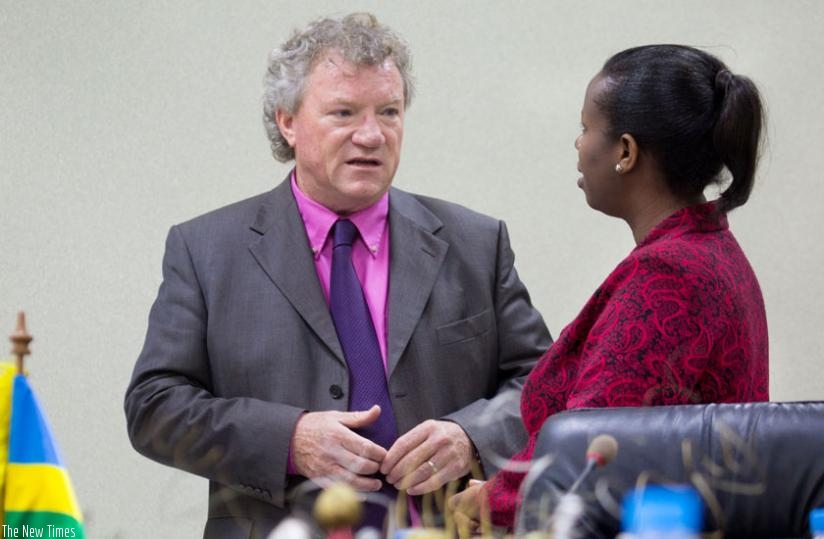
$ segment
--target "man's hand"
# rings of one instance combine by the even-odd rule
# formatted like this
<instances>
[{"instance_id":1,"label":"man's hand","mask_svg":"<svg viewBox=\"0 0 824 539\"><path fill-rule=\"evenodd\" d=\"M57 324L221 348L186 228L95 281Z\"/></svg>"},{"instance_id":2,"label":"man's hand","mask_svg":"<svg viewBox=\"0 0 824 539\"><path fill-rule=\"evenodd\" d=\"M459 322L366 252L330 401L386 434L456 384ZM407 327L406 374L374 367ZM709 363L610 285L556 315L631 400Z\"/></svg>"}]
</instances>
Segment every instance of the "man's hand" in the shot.
<instances>
[{"instance_id":1,"label":"man's hand","mask_svg":"<svg viewBox=\"0 0 824 539\"><path fill-rule=\"evenodd\" d=\"M436 490L448 482L466 475L470 470L474 451L472 443L462 428L456 423L449 421L427 420L398 438L387 453L380 468L381 472L386 475L387 481L399 489L405 489L411 495L420 495Z\"/></svg>"},{"instance_id":2,"label":"man's hand","mask_svg":"<svg viewBox=\"0 0 824 539\"><path fill-rule=\"evenodd\" d=\"M368 476L377 472L387 452L384 448L353 432L352 429L364 427L376 421L381 412L380 407L376 405L367 411L349 412L328 411L306 413L298 421L292 441L292 462L298 473L316 481L323 486L339 481L343 481L359 491L378 491L382 485L380 480Z\"/></svg>"}]
</instances>

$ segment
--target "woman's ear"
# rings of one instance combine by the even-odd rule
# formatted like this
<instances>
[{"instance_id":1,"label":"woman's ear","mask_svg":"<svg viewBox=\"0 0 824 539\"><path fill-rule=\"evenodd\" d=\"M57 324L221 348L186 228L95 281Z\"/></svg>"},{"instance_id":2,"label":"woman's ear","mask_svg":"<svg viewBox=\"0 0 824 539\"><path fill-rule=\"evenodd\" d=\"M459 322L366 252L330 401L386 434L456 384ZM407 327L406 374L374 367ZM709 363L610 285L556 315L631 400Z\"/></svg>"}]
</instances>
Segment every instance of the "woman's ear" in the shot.
<instances>
[{"instance_id":1,"label":"woman's ear","mask_svg":"<svg viewBox=\"0 0 824 539\"><path fill-rule=\"evenodd\" d=\"M621 170L621 173L626 173L630 171L636 166L639 154L639 150L638 145L634 137L627 133L625 133L620 136L619 142L621 149L620 159L616 165L616 170Z\"/></svg>"}]
</instances>

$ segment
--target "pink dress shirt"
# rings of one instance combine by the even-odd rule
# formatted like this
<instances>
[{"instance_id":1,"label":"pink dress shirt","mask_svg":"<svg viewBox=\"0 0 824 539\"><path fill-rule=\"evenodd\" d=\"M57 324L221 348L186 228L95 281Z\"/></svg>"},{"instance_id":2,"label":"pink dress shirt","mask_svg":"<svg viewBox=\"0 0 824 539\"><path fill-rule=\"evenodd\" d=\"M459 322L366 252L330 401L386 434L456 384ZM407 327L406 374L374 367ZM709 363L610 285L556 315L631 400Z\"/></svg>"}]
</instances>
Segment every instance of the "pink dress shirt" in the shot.
<instances>
[{"instance_id":1,"label":"pink dress shirt","mask_svg":"<svg viewBox=\"0 0 824 539\"><path fill-rule=\"evenodd\" d=\"M389 276L389 250L390 246L388 214L389 208L388 193L384 194L375 204L350 215L341 216L310 198L299 189L294 170L291 177L291 187L301 216L314 257L315 267L328 306L332 255L332 240L329 232L338 219L346 218L353 222L359 231L360 237L353 246L352 257L355 270L364 292L378 340L385 369L387 362L387 304ZM409 497L408 502L409 517L413 526L421 526L420 518L413 501ZM291 451L288 458L288 473L295 474Z\"/></svg>"},{"instance_id":2,"label":"pink dress shirt","mask_svg":"<svg viewBox=\"0 0 824 539\"><path fill-rule=\"evenodd\" d=\"M298 188L294 171L291 182L292 190L307 233L310 247L314 255L315 266L327 304L329 303L329 288L332 258L332 241L329 233L337 219L346 218L353 222L360 233L360 237L353 246L353 264L361 284L377 336L385 368L387 353L387 304L389 269L388 193L384 194L379 201L367 208L346 216L340 216L326 207L311 199Z\"/></svg>"},{"instance_id":3,"label":"pink dress shirt","mask_svg":"<svg viewBox=\"0 0 824 539\"><path fill-rule=\"evenodd\" d=\"M386 329L389 268L388 197L388 192L378 202L367 208L345 217L353 222L359 231L360 237L353 246L352 255L353 264L364 292L378 340L385 369L386 369L387 345ZM305 195L298 187L294 170L291 177L291 186L298 210L301 216L314 257L315 266L327 305L329 304L329 292L332 256L332 241L329 233L335 222L342 217ZM287 463L287 474L296 474L290 448Z\"/></svg>"}]
</instances>

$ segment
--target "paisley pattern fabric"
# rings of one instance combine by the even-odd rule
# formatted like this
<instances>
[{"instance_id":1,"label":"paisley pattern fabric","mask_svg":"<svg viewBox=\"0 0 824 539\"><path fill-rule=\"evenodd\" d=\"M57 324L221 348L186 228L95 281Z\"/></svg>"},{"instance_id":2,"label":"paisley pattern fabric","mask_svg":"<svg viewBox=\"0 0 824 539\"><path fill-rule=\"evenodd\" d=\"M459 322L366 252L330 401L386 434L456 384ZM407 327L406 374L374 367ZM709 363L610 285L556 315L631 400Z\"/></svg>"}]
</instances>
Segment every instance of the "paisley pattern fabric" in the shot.
<instances>
[{"instance_id":1,"label":"paisley pattern fabric","mask_svg":"<svg viewBox=\"0 0 824 539\"><path fill-rule=\"evenodd\" d=\"M719 402L768 401L768 341L765 309L759 284L742 250L728 228L726 216L716 211L713 202L680 210L659 224L614 270L592 296L575 320L566 327L532 372L522 393L521 414L530 437L527 446L512 460L529 462L542 423L551 415L564 410L585 407L641 406ZM512 526L523 474L503 470L485 484L495 525Z\"/></svg>"}]
</instances>

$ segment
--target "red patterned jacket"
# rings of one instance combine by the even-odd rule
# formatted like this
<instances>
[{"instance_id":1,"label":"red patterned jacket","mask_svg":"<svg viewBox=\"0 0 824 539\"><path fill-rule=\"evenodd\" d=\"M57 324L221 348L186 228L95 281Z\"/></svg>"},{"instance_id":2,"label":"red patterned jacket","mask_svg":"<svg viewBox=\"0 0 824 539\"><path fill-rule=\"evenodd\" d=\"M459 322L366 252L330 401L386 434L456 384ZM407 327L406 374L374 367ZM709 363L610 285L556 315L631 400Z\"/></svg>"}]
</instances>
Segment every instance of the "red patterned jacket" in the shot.
<instances>
[{"instance_id":1,"label":"red patterned jacket","mask_svg":"<svg viewBox=\"0 0 824 539\"><path fill-rule=\"evenodd\" d=\"M530 442L512 461L530 461L540 428L548 416L564 410L585 407L606 407L725 402L768 401L768 344L766 314L760 287L749 263L728 227L726 215L716 212L714 202L679 210L659 224L613 271L549 349L529 377L522 394L521 411ZM495 525L512 526L523 474L503 470L485 484Z\"/></svg>"}]
</instances>

